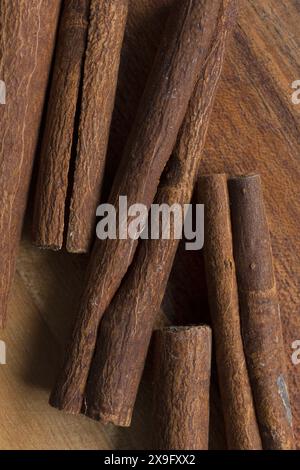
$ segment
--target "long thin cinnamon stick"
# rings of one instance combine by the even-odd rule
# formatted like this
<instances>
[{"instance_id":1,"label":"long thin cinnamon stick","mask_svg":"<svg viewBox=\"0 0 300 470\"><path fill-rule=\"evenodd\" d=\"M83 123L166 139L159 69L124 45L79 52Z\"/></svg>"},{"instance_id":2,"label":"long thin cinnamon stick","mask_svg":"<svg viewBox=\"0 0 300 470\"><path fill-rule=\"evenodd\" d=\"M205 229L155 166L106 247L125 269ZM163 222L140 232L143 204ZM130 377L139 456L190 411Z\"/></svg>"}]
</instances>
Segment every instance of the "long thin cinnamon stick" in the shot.
<instances>
[{"instance_id":1,"label":"long thin cinnamon stick","mask_svg":"<svg viewBox=\"0 0 300 470\"><path fill-rule=\"evenodd\" d=\"M61 248L63 243L65 216L65 208L68 185L68 178L71 155L76 110L80 83L83 58L85 49L89 10L89 0L65 0L59 27L53 74L41 151L41 156L35 199L33 223L33 242L40 247L57 250Z\"/></svg>"},{"instance_id":2,"label":"long thin cinnamon stick","mask_svg":"<svg viewBox=\"0 0 300 470\"><path fill-rule=\"evenodd\" d=\"M19 240L32 168L38 137L40 123L50 68L60 6L60 2L48 0L39 1L33 0L29 2L25 0L2 0L0 10L0 78L6 85L6 104L0 105L0 190L2 199L0 213L0 326L4 327L6 321L8 296L14 272L17 245Z\"/></svg>"},{"instance_id":3,"label":"long thin cinnamon stick","mask_svg":"<svg viewBox=\"0 0 300 470\"><path fill-rule=\"evenodd\" d=\"M234 247L239 293L240 311L243 341L247 363L263 445L265 449L292 449L295 447L292 426L292 418L287 387L287 376L279 306L277 296L273 265L271 245L262 194L261 181L259 175L251 175L243 177L230 178L229 187Z\"/></svg>"},{"instance_id":4,"label":"long thin cinnamon stick","mask_svg":"<svg viewBox=\"0 0 300 470\"><path fill-rule=\"evenodd\" d=\"M261 440L257 424L252 394L243 348L240 326L238 293L233 255L230 213L226 175L218 174L200 177L198 181L198 202L203 203L205 207L204 232L204 250L206 275L209 297L209 302L215 342L217 366L228 448L249 450L254 449L261 449Z\"/></svg>"},{"instance_id":5,"label":"long thin cinnamon stick","mask_svg":"<svg viewBox=\"0 0 300 470\"><path fill-rule=\"evenodd\" d=\"M169 327L155 331L153 336L154 388L154 422L156 449L169 450L208 450L209 424L209 396L211 361L211 330L209 326L193 326L191 327Z\"/></svg>"},{"instance_id":6,"label":"long thin cinnamon stick","mask_svg":"<svg viewBox=\"0 0 300 470\"><path fill-rule=\"evenodd\" d=\"M141 241L131 267L120 288L106 312L100 326L97 346L90 373L85 400L86 413L93 418L112 422L117 425L129 426L155 319L161 303L179 241L171 236L170 240L162 239ZM169 162L155 200L157 204L165 203L170 207L175 203L182 205L190 202L198 170L217 86L222 68L226 40L231 24L235 17L234 10L235 2L225 0L221 2L218 20L215 24L215 38L209 49L201 74L179 135L176 148Z\"/></svg>"},{"instance_id":7,"label":"long thin cinnamon stick","mask_svg":"<svg viewBox=\"0 0 300 470\"><path fill-rule=\"evenodd\" d=\"M180 0L172 9L159 50L156 57L123 158L116 177L109 202L117 208L117 220L119 216L118 204L120 195L126 195L128 206L138 203L144 204L149 207L154 198L160 176L174 146L179 128L182 122L192 93L212 40L221 0L206 1L202 0ZM138 242L134 237L122 239L118 235L116 239L108 239L101 243L97 243L92 253L88 273L87 283L78 315L69 349L64 366L51 396L50 404L74 413L80 412L88 373L95 346L99 321L108 306L131 262Z\"/></svg>"},{"instance_id":8,"label":"long thin cinnamon stick","mask_svg":"<svg viewBox=\"0 0 300 470\"><path fill-rule=\"evenodd\" d=\"M84 67L83 90L80 113L80 120L76 164L68 224L68 232L66 245L69 252L87 252L93 240L96 218L96 208L99 203L111 120L114 103L122 42L125 28L128 6L128 0L113 0L107 1L91 0L87 47Z\"/></svg>"}]
</instances>

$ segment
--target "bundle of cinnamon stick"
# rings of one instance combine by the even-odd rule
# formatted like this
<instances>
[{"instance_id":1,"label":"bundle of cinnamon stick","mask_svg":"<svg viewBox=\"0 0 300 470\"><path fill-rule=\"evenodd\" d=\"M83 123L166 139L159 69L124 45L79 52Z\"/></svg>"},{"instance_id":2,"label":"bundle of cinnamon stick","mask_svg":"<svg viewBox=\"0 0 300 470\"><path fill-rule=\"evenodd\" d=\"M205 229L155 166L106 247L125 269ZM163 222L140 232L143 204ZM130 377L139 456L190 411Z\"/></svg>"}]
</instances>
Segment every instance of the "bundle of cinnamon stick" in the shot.
<instances>
[{"instance_id":1,"label":"bundle of cinnamon stick","mask_svg":"<svg viewBox=\"0 0 300 470\"><path fill-rule=\"evenodd\" d=\"M175 145L179 130L178 144L166 174L166 183L162 182L162 202L166 197L166 202L179 198L179 203L189 202L198 165L198 156L201 152L206 132L213 99L221 68L225 41L232 19L232 1L176 1L176 7L172 8L159 49L156 56L119 169L114 181L109 201L116 209L118 219L118 197L126 195L128 206L138 203L149 208L155 197L161 175ZM65 361L51 397L51 404L72 413L80 413L84 402L88 404L89 414L94 414L89 393L88 377L96 344L98 326L107 308L109 317L109 309L119 310L112 305L115 301L124 308L124 295L130 295L132 285L145 281L150 287L143 295L151 294L155 300L154 313L159 306L161 295L154 286L152 291L148 276L156 277L151 270L154 265L145 259L145 253L161 263L160 251L156 246L155 240L147 240L143 243L138 243L138 227L135 235L118 237L96 242L90 258L85 287ZM160 269L161 276L156 279L166 284L178 241L167 240L170 244L170 253L165 257L166 269ZM141 337L143 348L139 355L134 353L134 360L141 361L139 368L134 368L136 379L133 394L136 390L147 349L147 342ZM118 289L133 259L138 247L137 258L126 280L130 286L123 286L117 294ZM128 410L120 411L123 417L112 414L126 424L131 415L132 403ZM116 330L116 338L106 337L116 345L118 353L122 354ZM151 333L152 317L147 330L147 338ZM139 267L144 261L150 272ZM109 384L114 385L114 377L109 375ZM142 272L146 281L140 279ZM154 246L150 250L147 242ZM183 121L187 112L187 121ZM178 192L178 187L182 187L182 191ZM193 133L193 140L188 139Z\"/></svg>"},{"instance_id":2,"label":"bundle of cinnamon stick","mask_svg":"<svg viewBox=\"0 0 300 470\"><path fill-rule=\"evenodd\" d=\"M291 411L287 386L287 374L278 301L277 297L270 240L263 200L260 176L255 174L228 178L223 174L200 176L197 186L197 200L205 205L205 267L220 389L228 449L243 449L290 450L295 448ZM207 449L209 421L207 415L210 346L206 346L206 352L197 363L205 340L198 335L196 327L170 328L154 332L155 374L155 432L158 449ZM193 367L198 367L196 376ZM196 401L201 395L201 402ZM201 380L202 388L197 381Z\"/></svg>"},{"instance_id":3,"label":"bundle of cinnamon stick","mask_svg":"<svg viewBox=\"0 0 300 470\"><path fill-rule=\"evenodd\" d=\"M199 199L205 204L205 252L207 281L228 447L233 449L294 448L280 325L269 241L258 176L230 179L231 216L225 174L200 179ZM149 209L153 200L159 204L185 204L190 202L196 179L217 85L221 72L226 42L235 16L235 3L230 0L218 0L211 2L184 1L172 10L140 106L109 200L116 207L120 195L126 195L129 204L144 203ZM50 398L50 403L57 408L73 413L84 413L92 418L122 426L129 426L156 316L163 297L178 244L178 239L138 239L138 232L136 237L109 239L95 244L88 269L86 285L64 364ZM157 334L158 356L165 354L166 370L156 372L156 385L168 417L157 409L156 415L162 438L159 445L166 448L192 446L191 435L195 435L195 447L208 447L208 416L207 412L210 354L195 368L202 347L196 338L190 345L193 362L183 366L179 357L187 349L188 334L185 330L180 336L178 376L182 373L188 389L182 390L179 383L170 378L177 374L172 349L176 331L171 334ZM206 370L205 400L198 405L192 398L198 378ZM191 434L181 440L171 428L177 420L176 428L189 429ZM172 404L174 394L176 402L183 400L183 411L178 412ZM239 192L244 195L247 207L241 207ZM253 242L256 234L265 244L260 246ZM275 354L281 358L274 366L270 363ZM249 214L241 223L240 217L247 209ZM184 425L185 419L194 421L193 426ZM273 339L268 336L273 327L276 334ZM259 224L257 232L253 233L255 221ZM240 252L249 245L247 254ZM200 432L199 422L205 423Z\"/></svg>"},{"instance_id":4,"label":"bundle of cinnamon stick","mask_svg":"<svg viewBox=\"0 0 300 470\"><path fill-rule=\"evenodd\" d=\"M227 444L230 449L294 449L291 412L288 395L283 343L269 237L259 175L226 179L225 174L200 177L196 197L205 207L205 261L212 330L215 342L218 376L225 423ZM183 0L172 8L109 199L118 214L119 196L127 196L127 204L144 204L149 210L152 203L183 206L190 202L197 178L207 130L223 62L227 39L237 14L234 0L193 1ZM135 236L110 238L95 242L91 255L82 299L63 365L50 398L51 405L71 413L83 413L92 418L122 426L130 425L136 398L156 317L162 301L178 244L177 238L139 239L141 230L136 227ZM69 145L62 159L66 164L62 199L52 185L58 161L51 140L55 141L58 130L53 128L56 101L50 102L44 140L38 193L46 196L36 203L36 240L39 245L60 248L63 242L65 210L72 142L78 109L78 139L66 244L70 251L86 251L91 243L95 211L100 196L95 188L100 189L127 6L124 1L116 11L113 5L97 9L91 0L88 21L81 24L87 32L87 45L83 30L75 33L81 45L78 62L67 65L65 75L76 71L76 91L69 90L73 98ZM157 448L208 448L211 333L209 325L171 328L154 333L154 355L156 362L154 377L155 412ZM108 86L94 62L103 60L103 67L108 64L107 53L113 58L113 75L109 76L109 107L104 105L103 98ZM62 16L60 34L65 36L71 10L86 18L89 5L79 11L71 1ZM104 40L98 27L100 19L112 22L112 37L107 38L108 48L100 53ZM101 122L97 120L99 109L103 110ZM57 54L57 61L64 60L63 55ZM113 14L122 15L117 23ZM105 137L100 145L99 132ZM92 167L97 170L90 180ZM82 67L82 89L79 94ZM85 176L89 182L86 190ZM139 224L144 227L145 218Z\"/></svg>"},{"instance_id":5,"label":"bundle of cinnamon stick","mask_svg":"<svg viewBox=\"0 0 300 470\"><path fill-rule=\"evenodd\" d=\"M33 241L38 247L59 250L65 241L67 251L77 253L87 252L93 240L96 210L100 198L110 126L114 103L122 42L126 23L128 0L65 0L60 22L51 87L41 152L33 222Z\"/></svg>"},{"instance_id":6,"label":"bundle of cinnamon stick","mask_svg":"<svg viewBox=\"0 0 300 470\"><path fill-rule=\"evenodd\" d=\"M198 187L199 201L205 204L205 243L204 247L207 283L213 331L215 336L216 356L227 438L228 448L239 449L293 449L295 445L292 424L292 417L287 386L287 376L284 347L273 265L271 245L263 199L260 175L253 175L227 178L223 175L213 175L200 178Z\"/></svg>"}]
</instances>

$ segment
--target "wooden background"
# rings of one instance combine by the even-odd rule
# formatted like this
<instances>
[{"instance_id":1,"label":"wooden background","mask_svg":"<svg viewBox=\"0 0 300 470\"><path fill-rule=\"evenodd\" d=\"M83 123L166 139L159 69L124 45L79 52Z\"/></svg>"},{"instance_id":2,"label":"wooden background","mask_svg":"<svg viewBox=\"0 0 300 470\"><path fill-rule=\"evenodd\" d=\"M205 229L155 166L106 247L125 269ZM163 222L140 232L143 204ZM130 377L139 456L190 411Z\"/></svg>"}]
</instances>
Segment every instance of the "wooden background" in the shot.
<instances>
[{"instance_id":1,"label":"wooden background","mask_svg":"<svg viewBox=\"0 0 300 470\"><path fill-rule=\"evenodd\" d=\"M228 49L226 62L212 118L201 171L234 173L259 172L263 179L265 198L270 225L280 299L289 374L290 395L297 441L300 448L300 366L291 363L291 343L300 337L300 301L299 297L300 277L300 198L300 107L291 103L292 82L300 78L300 0L240 0L239 20ZM31 203L30 199L18 260L14 284L10 299L8 328L0 336L7 344L7 365L0 365L0 449L151 449L151 356L148 361L131 429L124 429L102 425L82 416L70 416L51 408L47 401L75 314L87 260L87 256L41 251L30 245ZM131 0L127 29L123 50L116 107L113 120L105 185L107 192L130 128L160 36L167 12L174 0ZM208 318L207 303L201 253L187 253L180 247L170 280L168 289L158 322L173 322L178 323L199 322ZM211 447L224 447L221 411L217 386L212 386Z\"/></svg>"}]
</instances>

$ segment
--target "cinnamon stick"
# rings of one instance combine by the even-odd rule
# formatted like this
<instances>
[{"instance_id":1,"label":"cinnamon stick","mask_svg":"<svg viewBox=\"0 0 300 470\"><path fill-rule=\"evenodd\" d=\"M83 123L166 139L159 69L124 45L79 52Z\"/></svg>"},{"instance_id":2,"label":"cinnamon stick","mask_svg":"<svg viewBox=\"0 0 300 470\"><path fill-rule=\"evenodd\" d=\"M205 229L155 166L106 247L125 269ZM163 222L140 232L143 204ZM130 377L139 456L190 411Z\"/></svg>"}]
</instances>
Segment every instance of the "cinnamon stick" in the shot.
<instances>
[{"instance_id":1,"label":"cinnamon stick","mask_svg":"<svg viewBox=\"0 0 300 470\"><path fill-rule=\"evenodd\" d=\"M0 105L0 140L1 144L0 155L0 190L2 197L0 213L0 254L0 326L4 327L7 314L7 301L14 272L17 246L19 241L27 197L32 167L37 143L42 112L50 68L60 6L60 2L48 0L39 1L35 0L29 2L25 0L2 0L0 11L0 79L5 83L6 91L6 104Z\"/></svg>"},{"instance_id":2,"label":"cinnamon stick","mask_svg":"<svg viewBox=\"0 0 300 470\"><path fill-rule=\"evenodd\" d=\"M85 400L85 411L90 417L112 422L117 425L129 426L155 319L161 304L179 241L174 238L171 229L171 239L141 240L133 262L121 286L104 316L100 325L96 349L90 373ZM167 166L155 200L156 204L166 204L170 207L175 203L182 205L190 202L201 158L217 85L221 73L227 36L235 16L234 11L235 2L225 0L220 3L219 15L215 25L215 35L202 68L200 77L189 105L187 113L179 135L176 148Z\"/></svg>"},{"instance_id":3,"label":"cinnamon stick","mask_svg":"<svg viewBox=\"0 0 300 470\"><path fill-rule=\"evenodd\" d=\"M191 327L168 327L155 331L153 336L154 386L154 422L156 449L167 450L208 450L209 424L209 396L211 361L211 330L209 326L193 326Z\"/></svg>"},{"instance_id":4,"label":"cinnamon stick","mask_svg":"<svg viewBox=\"0 0 300 470\"><path fill-rule=\"evenodd\" d=\"M85 49L89 10L89 0L65 0L59 27L52 80L42 144L33 218L33 242L40 247L57 250L61 248L63 243L65 216L65 209L68 186L68 179L73 140L76 110L81 77L82 65Z\"/></svg>"},{"instance_id":5,"label":"cinnamon stick","mask_svg":"<svg viewBox=\"0 0 300 470\"><path fill-rule=\"evenodd\" d=\"M99 203L111 120L114 103L122 42L125 28L128 6L128 0L113 0L107 1L91 0L87 47L84 66L83 89L81 104L76 164L69 217L66 247L69 252L87 252L93 240L96 218L96 208Z\"/></svg>"},{"instance_id":6,"label":"cinnamon stick","mask_svg":"<svg viewBox=\"0 0 300 470\"><path fill-rule=\"evenodd\" d=\"M205 267L209 299L210 311L213 327L217 366L228 448L249 450L261 449L261 440L256 419L252 393L247 370L241 334L239 312L238 293L233 253L230 214L226 175L221 174L201 176L198 181L198 202L204 204L205 211L204 228L204 245Z\"/></svg>"},{"instance_id":7,"label":"cinnamon stick","mask_svg":"<svg viewBox=\"0 0 300 470\"><path fill-rule=\"evenodd\" d=\"M206 1L202 0L181 0L173 7L165 29L164 35L153 66L126 149L113 186L109 202L117 208L117 220L119 216L118 204L120 195L126 195L128 206L139 203L149 206L153 201L161 174L174 146L179 128L182 122L192 93L212 40L221 0ZM109 239L96 244L91 256L86 286L65 363L49 402L55 406L74 413L80 412L88 373L95 346L99 322L117 289L131 262L137 246L138 231L136 237Z\"/></svg>"},{"instance_id":8,"label":"cinnamon stick","mask_svg":"<svg viewBox=\"0 0 300 470\"><path fill-rule=\"evenodd\" d=\"M240 311L243 341L247 364L264 449L293 449L295 445L292 426L292 418L287 387L287 376L279 306L277 296L270 239L263 200L260 175L249 175L244 177L230 178L229 183L229 188L233 234L234 254L236 264L239 293Z\"/></svg>"}]
</instances>

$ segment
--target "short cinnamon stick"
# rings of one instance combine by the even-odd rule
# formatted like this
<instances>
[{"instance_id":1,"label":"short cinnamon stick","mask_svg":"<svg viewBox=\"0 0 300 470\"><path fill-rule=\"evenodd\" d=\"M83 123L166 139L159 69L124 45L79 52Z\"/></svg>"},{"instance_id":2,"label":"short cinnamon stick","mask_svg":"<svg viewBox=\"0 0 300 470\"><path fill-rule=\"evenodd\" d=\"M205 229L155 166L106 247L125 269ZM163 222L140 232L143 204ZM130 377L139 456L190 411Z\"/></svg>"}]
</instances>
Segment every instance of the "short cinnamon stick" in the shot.
<instances>
[{"instance_id":1,"label":"short cinnamon stick","mask_svg":"<svg viewBox=\"0 0 300 470\"><path fill-rule=\"evenodd\" d=\"M93 240L96 220L96 208L99 203L111 120L115 97L122 42L125 28L128 6L128 0L113 0L107 1L91 0L87 46L85 58L82 96L80 112L80 121L78 135L78 143L73 188L70 208L66 246L69 252L87 252Z\"/></svg>"},{"instance_id":2,"label":"short cinnamon stick","mask_svg":"<svg viewBox=\"0 0 300 470\"><path fill-rule=\"evenodd\" d=\"M40 247L57 250L61 248L63 243L65 216L65 207L68 188L68 178L73 138L75 117L80 84L83 58L85 49L89 10L89 0L65 0L59 27L52 80L42 144L38 177L35 200L33 223L33 242Z\"/></svg>"},{"instance_id":3,"label":"short cinnamon stick","mask_svg":"<svg viewBox=\"0 0 300 470\"><path fill-rule=\"evenodd\" d=\"M5 82L6 92L6 104L0 105L0 140L1 144L0 155L0 190L2 199L0 213L0 254L0 326L4 327L7 314L7 302L14 271L17 247L19 240L30 180L31 173L38 137L40 124L50 68L60 7L60 2L48 0L39 1L33 0L29 2L25 0L2 0L0 10L0 79Z\"/></svg>"},{"instance_id":4,"label":"short cinnamon stick","mask_svg":"<svg viewBox=\"0 0 300 470\"><path fill-rule=\"evenodd\" d=\"M155 319L161 304L179 241L171 236L171 239L147 240L140 241L136 256L121 286L102 319L95 353L87 387L85 402L86 413L93 418L112 422L117 425L129 426ZM154 203L172 206L175 202L182 206L190 201L198 171L215 94L222 68L226 40L231 24L235 18L234 9L235 1L221 1L219 15L215 25L214 41L210 47L197 85L180 132L175 150L168 164Z\"/></svg>"},{"instance_id":5,"label":"short cinnamon stick","mask_svg":"<svg viewBox=\"0 0 300 470\"><path fill-rule=\"evenodd\" d=\"M205 215L204 224L204 246L205 266L210 308L216 351L216 358L228 448L250 450L262 448L261 440L256 419L252 393L247 370L241 334L239 312L238 293L232 243L230 212L226 175L222 174L201 176L198 181L198 202L204 204Z\"/></svg>"},{"instance_id":6,"label":"short cinnamon stick","mask_svg":"<svg viewBox=\"0 0 300 470\"><path fill-rule=\"evenodd\" d=\"M208 450L209 424L209 396L211 361L211 329L207 326L192 326L190 327L168 327L154 332L153 339L154 389L154 423L156 448L163 450Z\"/></svg>"},{"instance_id":7,"label":"short cinnamon stick","mask_svg":"<svg viewBox=\"0 0 300 470\"><path fill-rule=\"evenodd\" d=\"M118 204L120 195L126 195L128 206L138 203L145 204L148 208L153 201L161 174L174 146L179 128L182 122L192 93L212 40L218 15L221 0L206 1L202 0L181 0L173 7L165 29L164 35L151 72L124 155L115 180L109 202L117 208L117 218L119 217ZM51 396L50 404L74 413L80 413L83 396L90 365L95 346L99 322L117 289L131 262L137 246L137 239L131 238L122 239L117 236L117 239L108 239L96 245L91 256L86 287L74 329L70 346L64 366Z\"/></svg>"},{"instance_id":8,"label":"short cinnamon stick","mask_svg":"<svg viewBox=\"0 0 300 470\"><path fill-rule=\"evenodd\" d=\"M270 240L262 193L261 181L259 175L250 175L245 177L230 178L229 183L229 188L233 234L234 250L238 281L241 323L244 347L250 379L263 446L266 450L279 449L291 449L295 447L292 426L292 418L287 387L287 376L279 306L277 296Z\"/></svg>"}]
</instances>

